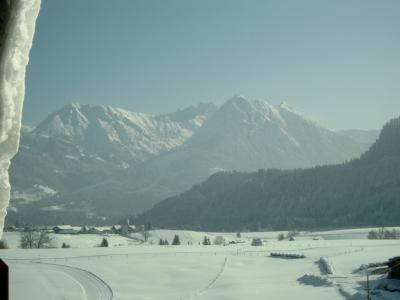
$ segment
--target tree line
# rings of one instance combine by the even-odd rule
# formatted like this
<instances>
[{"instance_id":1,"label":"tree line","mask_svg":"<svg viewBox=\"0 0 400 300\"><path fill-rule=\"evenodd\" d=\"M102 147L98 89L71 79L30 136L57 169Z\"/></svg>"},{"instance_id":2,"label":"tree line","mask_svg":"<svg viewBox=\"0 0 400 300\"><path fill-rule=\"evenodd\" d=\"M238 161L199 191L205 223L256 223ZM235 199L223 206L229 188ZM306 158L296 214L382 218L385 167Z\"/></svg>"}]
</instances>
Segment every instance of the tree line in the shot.
<instances>
[{"instance_id":1,"label":"tree line","mask_svg":"<svg viewBox=\"0 0 400 300\"><path fill-rule=\"evenodd\" d=\"M381 228L377 230L370 230L368 234L368 239L381 239L379 240L388 239L400 239L400 230L396 229L391 229Z\"/></svg>"}]
</instances>

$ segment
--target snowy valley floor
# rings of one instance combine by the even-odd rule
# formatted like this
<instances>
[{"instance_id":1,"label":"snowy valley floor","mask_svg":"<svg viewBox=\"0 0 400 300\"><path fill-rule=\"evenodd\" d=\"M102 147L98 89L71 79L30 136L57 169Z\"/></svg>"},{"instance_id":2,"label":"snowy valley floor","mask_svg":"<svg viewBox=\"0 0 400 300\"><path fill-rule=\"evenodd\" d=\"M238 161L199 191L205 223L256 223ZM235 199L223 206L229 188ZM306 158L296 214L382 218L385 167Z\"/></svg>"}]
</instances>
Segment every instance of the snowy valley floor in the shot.
<instances>
[{"instance_id":1,"label":"snowy valley floor","mask_svg":"<svg viewBox=\"0 0 400 300\"><path fill-rule=\"evenodd\" d=\"M0 250L0 257L5 259L10 268L10 299L160 299L164 300L213 299L279 299L296 299L319 300L342 299L351 300L366 299L366 273L355 271L363 264L385 261L391 257L400 255L400 241L380 240L366 240L367 229L350 230L313 233L303 233L293 241L276 241L277 232L261 233L244 233L240 239L243 243L224 246L206 246L198 245L206 234L212 239L217 235L223 235L227 241L236 240L235 234L224 233L220 234L185 231L153 230L150 240L154 245L140 243L136 240L114 235L107 238L111 247L105 248L93 247L101 241L102 235L54 235L57 243L68 242L73 248L66 249L52 249L28 250L16 249L18 242L18 233L5 233L4 237L12 249ZM392 293L380 290L374 290L372 299L400 299L400 293ZM159 238L171 240L174 234L179 234L182 246L157 246ZM291 254L303 254L307 257L303 259L272 258L268 255L272 252ZM256 247L250 245L251 237L258 237L264 240L264 245ZM324 256L334 274L326 274L326 267L318 261ZM383 276L375 275L371 277L371 287L376 286Z\"/></svg>"}]
</instances>

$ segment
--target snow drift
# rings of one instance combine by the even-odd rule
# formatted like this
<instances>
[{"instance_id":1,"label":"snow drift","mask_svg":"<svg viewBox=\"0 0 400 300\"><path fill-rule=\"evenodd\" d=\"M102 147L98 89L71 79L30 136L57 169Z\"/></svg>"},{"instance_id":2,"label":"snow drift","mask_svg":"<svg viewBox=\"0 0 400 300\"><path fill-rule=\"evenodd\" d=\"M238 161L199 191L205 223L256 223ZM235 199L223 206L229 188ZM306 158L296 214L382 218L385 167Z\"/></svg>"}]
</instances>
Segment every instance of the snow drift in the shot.
<instances>
[{"instance_id":1,"label":"snow drift","mask_svg":"<svg viewBox=\"0 0 400 300\"><path fill-rule=\"evenodd\" d=\"M7 1L8 14L8 21L6 24L5 35L2 41L0 57L0 238L1 238L6 212L10 197L10 188L8 172L11 158L15 155L18 149L20 135L22 107L25 93L25 73L29 58L29 54L32 44L36 21L40 7L41 0L14 0L12 1Z\"/></svg>"}]
</instances>

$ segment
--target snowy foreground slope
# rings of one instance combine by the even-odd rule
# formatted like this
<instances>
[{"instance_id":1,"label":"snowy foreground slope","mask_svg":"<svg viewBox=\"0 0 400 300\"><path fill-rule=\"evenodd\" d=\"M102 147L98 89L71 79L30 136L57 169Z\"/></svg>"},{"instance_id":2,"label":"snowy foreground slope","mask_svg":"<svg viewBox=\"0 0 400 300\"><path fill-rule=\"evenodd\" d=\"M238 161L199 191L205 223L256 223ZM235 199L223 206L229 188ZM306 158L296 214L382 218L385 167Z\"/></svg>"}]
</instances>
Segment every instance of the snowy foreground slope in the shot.
<instances>
[{"instance_id":1,"label":"snowy foreground slope","mask_svg":"<svg viewBox=\"0 0 400 300\"><path fill-rule=\"evenodd\" d=\"M226 246L199 246L198 242L207 234L211 239L218 234L197 232L160 230L153 231L148 244L140 244L137 240L116 236L109 236L110 248L92 248L101 240L101 236L92 235L78 236L57 235L57 242L67 241L79 248L62 249L26 250L17 249L1 250L0 255L10 265L11 281L11 299L191 299L344 299L365 299L365 273L356 270L363 264L384 261L400 253L400 241L372 241L366 239L367 229L329 232L303 233L293 242L276 240L277 232L261 233L244 233L240 239L236 239L235 234L222 233L227 241L239 240L243 243ZM149 245L161 238L170 239L175 233L180 235L182 246L167 246ZM286 259L269 257L270 252L301 254L306 255L305 259ZM373 299L399 299L400 294L374 290ZM261 237L265 245L257 247L250 246L251 237ZM12 248L17 238L14 233L6 233L4 237L8 240ZM318 262L323 256L333 271L331 275L326 274L326 267ZM382 276L372 276L372 288L380 280ZM394 279L391 284L400 285Z\"/></svg>"}]
</instances>

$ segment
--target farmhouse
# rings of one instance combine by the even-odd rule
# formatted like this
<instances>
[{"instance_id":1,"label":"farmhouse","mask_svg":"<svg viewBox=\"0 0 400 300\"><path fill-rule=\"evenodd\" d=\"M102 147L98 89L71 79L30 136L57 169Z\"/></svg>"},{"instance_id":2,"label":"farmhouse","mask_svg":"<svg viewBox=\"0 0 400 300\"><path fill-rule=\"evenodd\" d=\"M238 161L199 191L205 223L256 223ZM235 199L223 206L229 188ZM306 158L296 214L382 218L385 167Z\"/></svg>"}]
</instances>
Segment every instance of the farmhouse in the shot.
<instances>
[{"instance_id":1,"label":"farmhouse","mask_svg":"<svg viewBox=\"0 0 400 300\"><path fill-rule=\"evenodd\" d=\"M90 226L86 226L86 225L81 227L68 225L59 225L52 228L53 232L57 234L120 234L125 235L131 233L133 233L137 231L135 226L127 224L122 225L118 225L98 227Z\"/></svg>"},{"instance_id":2,"label":"farmhouse","mask_svg":"<svg viewBox=\"0 0 400 300\"><path fill-rule=\"evenodd\" d=\"M99 229L100 228L95 227L91 227L87 229L87 233L90 234L99 234L103 232Z\"/></svg>"},{"instance_id":3,"label":"farmhouse","mask_svg":"<svg viewBox=\"0 0 400 300\"><path fill-rule=\"evenodd\" d=\"M94 227L82 226L82 227L79 233L84 234L98 234L102 233L102 230L96 227Z\"/></svg>"},{"instance_id":4,"label":"farmhouse","mask_svg":"<svg viewBox=\"0 0 400 300\"><path fill-rule=\"evenodd\" d=\"M113 225L111 229L112 233L117 234L123 234L123 235L136 232L136 227L132 225L126 224L122 225Z\"/></svg>"},{"instance_id":5,"label":"farmhouse","mask_svg":"<svg viewBox=\"0 0 400 300\"><path fill-rule=\"evenodd\" d=\"M252 243L251 241L251 246L262 246L263 244L260 238L253 238Z\"/></svg>"},{"instance_id":6,"label":"farmhouse","mask_svg":"<svg viewBox=\"0 0 400 300\"><path fill-rule=\"evenodd\" d=\"M81 232L81 227L74 226L68 225L59 225L54 227L53 226L53 231L57 234L77 234Z\"/></svg>"}]
</instances>

